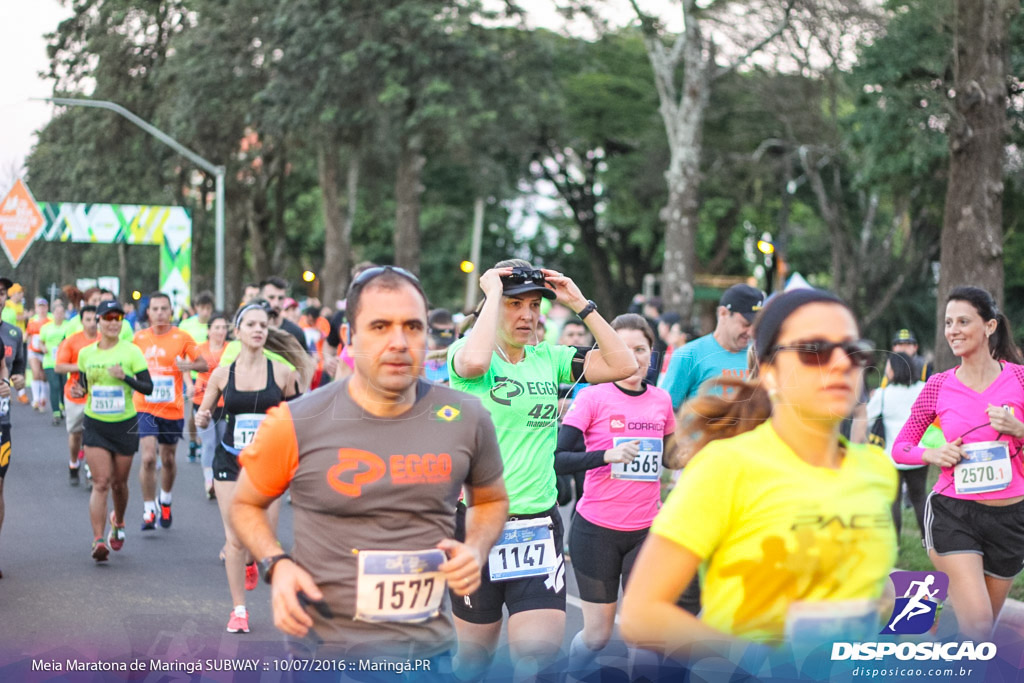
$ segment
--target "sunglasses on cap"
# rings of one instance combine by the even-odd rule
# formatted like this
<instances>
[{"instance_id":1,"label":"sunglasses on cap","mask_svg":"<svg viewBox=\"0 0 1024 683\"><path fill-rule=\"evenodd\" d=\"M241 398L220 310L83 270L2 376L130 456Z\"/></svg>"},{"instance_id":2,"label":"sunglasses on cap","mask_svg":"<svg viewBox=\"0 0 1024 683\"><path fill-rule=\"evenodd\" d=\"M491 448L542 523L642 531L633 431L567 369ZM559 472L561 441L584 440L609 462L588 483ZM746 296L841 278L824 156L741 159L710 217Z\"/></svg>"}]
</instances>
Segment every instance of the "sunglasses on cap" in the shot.
<instances>
[{"instance_id":1,"label":"sunglasses on cap","mask_svg":"<svg viewBox=\"0 0 1024 683\"><path fill-rule=\"evenodd\" d=\"M501 278L503 282L512 285L517 285L531 283L544 286L546 283L545 274L540 270L518 266L513 268L512 273Z\"/></svg>"},{"instance_id":2,"label":"sunglasses on cap","mask_svg":"<svg viewBox=\"0 0 1024 683\"><path fill-rule=\"evenodd\" d=\"M870 364L872 360L873 345L867 340L859 340L839 342L831 342L824 340L810 340L788 345L776 345L770 348L771 354L781 351L795 351L801 363L807 366L825 366L829 364L835 349L841 349L847 356L853 365L862 368Z\"/></svg>"},{"instance_id":3,"label":"sunglasses on cap","mask_svg":"<svg viewBox=\"0 0 1024 683\"><path fill-rule=\"evenodd\" d=\"M102 320L110 322L115 321L121 321L124 319L124 315L120 313L113 312L105 314L101 317Z\"/></svg>"},{"instance_id":4,"label":"sunglasses on cap","mask_svg":"<svg viewBox=\"0 0 1024 683\"><path fill-rule=\"evenodd\" d=\"M400 267L388 265L376 266L362 271L352 282L350 288L354 288L362 285L372 279L384 274L389 271L397 274L410 280L418 285L420 284L419 279L412 273Z\"/></svg>"}]
</instances>

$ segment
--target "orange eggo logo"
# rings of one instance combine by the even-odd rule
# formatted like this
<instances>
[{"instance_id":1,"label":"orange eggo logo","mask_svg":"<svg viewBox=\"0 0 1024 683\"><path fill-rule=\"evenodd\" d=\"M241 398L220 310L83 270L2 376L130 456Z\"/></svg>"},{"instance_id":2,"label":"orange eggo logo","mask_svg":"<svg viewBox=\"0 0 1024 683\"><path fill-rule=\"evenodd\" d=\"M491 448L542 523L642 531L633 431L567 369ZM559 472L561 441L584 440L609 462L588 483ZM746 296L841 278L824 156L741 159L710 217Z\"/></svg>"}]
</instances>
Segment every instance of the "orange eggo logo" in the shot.
<instances>
[{"instance_id":1,"label":"orange eggo logo","mask_svg":"<svg viewBox=\"0 0 1024 683\"><path fill-rule=\"evenodd\" d=\"M330 486L343 495L354 497L360 495L363 486L374 482L383 477L386 471L386 464L379 456L364 450L341 448L338 452L338 463L329 469L327 479Z\"/></svg>"}]
</instances>

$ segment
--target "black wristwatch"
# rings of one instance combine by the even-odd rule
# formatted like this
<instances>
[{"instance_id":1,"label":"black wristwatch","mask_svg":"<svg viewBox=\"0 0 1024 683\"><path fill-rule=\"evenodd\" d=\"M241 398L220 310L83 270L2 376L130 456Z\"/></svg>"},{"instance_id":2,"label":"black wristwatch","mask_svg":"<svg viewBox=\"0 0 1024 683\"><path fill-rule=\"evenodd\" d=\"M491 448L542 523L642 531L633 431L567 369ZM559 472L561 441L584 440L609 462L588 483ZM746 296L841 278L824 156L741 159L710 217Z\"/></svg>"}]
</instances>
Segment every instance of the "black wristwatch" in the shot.
<instances>
[{"instance_id":1,"label":"black wristwatch","mask_svg":"<svg viewBox=\"0 0 1024 683\"><path fill-rule=\"evenodd\" d=\"M270 585L272 578L272 571L277 562L285 559L292 560L291 556L286 553L281 553L276 555L270 556L260 561L259 565L261 573L265 582Z\"/></svg>"},{"instance_id":2,"label":"black wristwatch","mask_svg":"<svg viewBox=\"0 0 1024 683\"><path fill-rule=\"evenodd\" d=\"M597 310L597 305L593 300L588 300L587 304L582 310L577 313L578 318L582 320L586 318L589 314Z\"/></svg>"}]
</instances>

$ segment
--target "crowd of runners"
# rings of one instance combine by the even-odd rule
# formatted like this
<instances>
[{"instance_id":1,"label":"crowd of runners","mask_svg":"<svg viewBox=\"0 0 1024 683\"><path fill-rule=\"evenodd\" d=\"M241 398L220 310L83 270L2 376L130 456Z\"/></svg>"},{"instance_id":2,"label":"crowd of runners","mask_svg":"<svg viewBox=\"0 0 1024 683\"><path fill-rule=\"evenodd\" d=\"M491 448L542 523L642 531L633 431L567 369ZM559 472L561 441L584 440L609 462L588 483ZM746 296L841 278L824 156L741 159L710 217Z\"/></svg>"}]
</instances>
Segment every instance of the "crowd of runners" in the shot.
<instances>
[{"instance_id":1,"label":"crowd of runners","mask_svg":"<svg viewBox=\"0 0 1024 683\"><path fill-rule=\"evenodd\" d=\"M736 640L773 646L796 637L873 634L898 549L896 527L904 486L914 502L925 546L936 569L946 573L959 630L976 641L989 637L1024 558L1024 363L992 295L974 287L956 288L946 304L945 338L960 364L937 374L917 355L914 334L901 329L890 351L864 341L848 304L822 289L798 289L769 296L749 285L734 285L718 301L713 332L691 340L683 320L639 299L629 312L607 316L564 274L514 259L499 262L479 278L483 302L465 317L434 309L416 276L397 267L361 264L336 311L289 297L289 283L273 276L249 288L236 310L215 312L212 295L200 292L177 326L171 296L154 291L138 312L106 290L65 288L62 295L27 307L22 287L0 277L0 351L0 525L4 476L11 460L11 402L30 404L67 428L69 484L90 486L91 562L108 562L136 534L172 527L174 500L215 497L222 516L230 633L250 632L246 595L262 577L270 584L274 623L303 655L342 651L448 660L460 678L480 677L492 663L504 625L513 663L529 674L561 661L572 672L586 672L608 647L627 645L677 658L722 652ZM568 568L578 584L585 625L563 654ZM179 443L185 441L188 459L203 464L204 491L174 493ZM277 537L278 505L286 495L294 510L294 548L282 549ZM142 500L129 507L128 483L137 454ZM887 379L869 403L868 368L884 369ZM866 412L885 427L871 430L887 451L868 444ZM924 500L927 466L938 468L938 482ZM558 506L573 503L568 531Z\"/></svg>"}]
</instances>

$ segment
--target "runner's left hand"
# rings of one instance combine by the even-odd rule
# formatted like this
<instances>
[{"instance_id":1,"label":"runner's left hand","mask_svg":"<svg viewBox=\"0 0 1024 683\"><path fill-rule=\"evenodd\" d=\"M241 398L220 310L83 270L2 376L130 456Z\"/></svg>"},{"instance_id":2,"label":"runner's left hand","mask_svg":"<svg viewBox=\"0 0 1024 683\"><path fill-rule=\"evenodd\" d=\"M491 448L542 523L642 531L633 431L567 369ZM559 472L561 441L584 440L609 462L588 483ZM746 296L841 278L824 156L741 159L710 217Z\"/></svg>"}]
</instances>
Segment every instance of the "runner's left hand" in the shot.
<instances>
[{"instance_id":1,"label":"runner's left hand","mask_svg":"<svg viewBox=\"0 0 1024 683\"><path fill-rule=\"evenodd\" d=\"M1024 437L1024 424L1013 415L1013 413L1001 406L996 406L989 404L986 410L992 428L1002 434L1006 434L1018 438Z\"/></svg>"},{"instance_id":2,"label":"runner's left hand","mask_svg":"<svg viewBox=\"0 0 1024 683\"><path fill-rule=\"evenodd\" d=\"M576 314L587 305L587 300L579 288L572 279L557 271L549 269L541 269L545 276L547 283L551 285L556 294L558 302L568 307Z\"/></svg>"},{"instance_id":3,"label":"runner's left hand","mask_svg":"<svg viewBox=\"0 0 1024 683\"><path fill-rule=\"evenodd\" d=\"M110 376L115 379L123 380L126 376L123 368L119 365L114 365L108 366L107 371Z\"/></svg>"},{"instance_id":4,"label":"runner's left hand","mask_svg":"<svg viewBox=\"0 0 1024 683\"><path fill-rule=\"evenodd\" d=\"M438 567L445 575L449 588L458 596L470 595L480 587L482 564L476 550L466 544L450 539L446 539L438 543L437 547L445 552L449 559Z\"/></svg>"}]
</instances>

